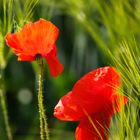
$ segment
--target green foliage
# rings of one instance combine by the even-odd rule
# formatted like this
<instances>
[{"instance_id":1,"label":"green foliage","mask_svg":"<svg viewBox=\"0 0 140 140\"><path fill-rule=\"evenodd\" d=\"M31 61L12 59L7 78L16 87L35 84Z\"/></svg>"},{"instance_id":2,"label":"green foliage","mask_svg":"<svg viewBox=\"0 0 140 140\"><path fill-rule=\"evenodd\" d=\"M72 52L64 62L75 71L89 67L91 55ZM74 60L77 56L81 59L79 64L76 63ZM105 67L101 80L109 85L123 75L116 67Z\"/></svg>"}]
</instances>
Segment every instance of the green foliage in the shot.
<instances>
[{"instance_id":1,"label":"green foliage","mask_svg":"<svg viewBox=\"0 0 140 140\"><path fill-rule=\"evenodd\" d=\"M112 134L114 130L114 135L111 136L113 140L115 135L115 139L138 139L140 136L140 126L139 122L140 118L140 97L139 99L140 91L139 85L140 77L140 72L139 74L140 69L139 65L140 47L136 45L139 41L140 31L139 25L140 21L139 12L140 3L138 0L132 1L127 0L125 1L119 0L109 1L91 0L85 1L87 0L77 0L79 1L70 0L72 1L64 0L60 6L66 13L74 18L80 24L86 29L96 43L102 53L107 60L106 64L114 65L120 71L122 79L122 87L121 92L125 93L129 98L129 103L127 106L126 112L123 110L120 114L117 121L112 121L112 127L117 126L115 130L113 129L109 130Z\"/></svg>"},{"instance_id":2,"label":"green foliage","mask_svg":"<svg viewBox=\"0 0 140 140\"><path fill-rule=\"evenodd\" d=\"M60 29L60 37L57 43L59 47L58 55L62 59L65 66L65 70L63 74L57 78L53 79L47 76L47 81L45 81L47 87L44 87L44 92L47 92L46 102L50 105L47 109L49 117L50 126L52 129L52 139L62 139L62 136L68 136L69 140L73 139L74 133L71 134L71 130L65 122L59 122L58 120L54 119L52 115L54 107L59 97L63 95L71 89L75 81L85 73L96 67L104 65L113 65L120 71L122 82L122 86L120 92L123 93L129 97L129 102L127 106L121 110L121 113L116 115L111 122L110 135L110 140L121 140L128 139L126 140L139 139L140 137L140 86L139 88L140 82L140 27L139 29L140 21L140 0L103 0L105 1L97 0L30 0L0 0L0 16L0 72L5 73L5 81L7 89L10 93L8 102L15 101L15 106L17 110L22 110L22 116L10 118L13 122L15 136L18 140L18 132L20 135L20 130L27 134L26 139L30 140L35 139L35 136L31 136L32 130L38 134L34 126L38 123L38 119L32 120L32 116L37 116L35 109L32 113L31 111L35 106L36 100L26 108L16 99L12 99L16 96L15 93L19 91L20 87L28 87L32 92L35 92L33 85L35 78L29 73L37 72L38 68L35 63L32 64L33 68L32 70L30 66L23 63L17 66L17 62L13 59L12 54L8 47L5 44L4 37L7 32L13 31L17 31L27 22L31 20L35 20L42 17L48 19L52 19ZM23 123L16 124L15 119L20 119L30 124L29 129L24 128ZM30 115L29 120L24 120L27 112L31 112ZM19 80L14 79L15 73ZM11 113L13 108L9 106L10 111ZM36 98L35 93L32 96ZM17 104L21 104L20 105L18 109ZM21 76L26 74L28 76ZM26 83L25 81L31 81ZM0 84L2 84L1 80ZM73 128L75 128L74 124ZM19 128L23 127L23 129Z\"/></svg>"}]
</instances>

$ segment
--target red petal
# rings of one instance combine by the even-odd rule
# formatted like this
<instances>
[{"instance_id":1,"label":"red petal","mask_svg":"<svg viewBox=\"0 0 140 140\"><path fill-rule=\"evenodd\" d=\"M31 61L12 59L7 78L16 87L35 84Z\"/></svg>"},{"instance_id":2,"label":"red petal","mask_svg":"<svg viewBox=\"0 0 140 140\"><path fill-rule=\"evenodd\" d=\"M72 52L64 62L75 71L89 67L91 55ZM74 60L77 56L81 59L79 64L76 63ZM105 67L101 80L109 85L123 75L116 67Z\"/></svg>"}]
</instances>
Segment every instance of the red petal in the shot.
<instances>
[{"instance_id":1,"label":"red petal","mask_svg":"<svg viewBox=\"0 0 140 140\"><path fill-rule=\"evenodd\" d=\"M116 114L115 113L120 111L121 107L125 105L128 101L128 98L126 96L120 95L112 95L112 96L109 103L105 105L104 106L103 111L106 112L110 113L110 115Z\"/></svg>"},{"instance_id":2,"label":"red petal","mask_svg":"<svg viewBox=\"0 0 140 140\"><path fill-rule=\"evenodd\" d=\"M93 82L94 74L93 76L94 70L92 74L92 72L86 75L77 82L75 86L74 85L73 91L75 91L75 93L71 92L71 94L66 95L60 99L59 103L58 104L55 109L55 116L60 119L63 120L80 120L86 115L83 113L83 109L84 109L90 114L92 114L98 112L102 112L107 109L110 108L113 110L112 106L112 102L114 101L116 89L107 84L110 82L103 79L102 86L104 87L96 86L99 84ZM103 69L107 69L107 71L104 75L106 78L109 74L110 78L111 79L107 78L109 79L107 80L112 80L114 84L115 82L115 86L119 85L119 75L116 73L115 72L114 68L109 67L101 68ZM81 86L81 87L82 90L77 91L79 90L75 89L74 88L77 88L77 86ZM94 88L98 88L94 90L92 88L92 83ZM78 117L74 114L78 113ZM90 79L87 81L88 77ZM86 88L87 85L87 89L83 89ZM108 98L108 94L110 94L109 96ZM107 72L110 71L112 72ZM83 83L83 88L82 86ZM113 72L114 70L114 74Z\"/></svg>"},{"instance_id":3,"label":"red petal","mask_svg":"<svg viewBox=\"0 0 140 140\"><path fill-rule=\"evenodd\" d=\"M125 104L128 102L128 98L122 95L113 95L111 101L111 102L106 105L104 105L103 111L98 113L92 114L91 116L85 111L86 118L81 120L79 125L76 130L76 140L105 140L103 139L108 140L108 135L109 127L112 115L117 112L119 112L120 108Z\"/></svg>"},{"instance_id":4,"label":"red petal","mask_svg":"<svg viewBox=\"0 0 140 140\"><path fill-rule=\"evenodd\" d=\"M7 34L6 37L6 41L7 43L10 47L15 49L17 51L14 51L17 56L20 51L20 54L28 56L32 56L33 58L36 54L40 54L43 56L41 57L46 57L49 52L53 49L55 42L58 36L59 31L57 27L55 25L48 21L41 19L40 20L34 23L32 23L30 22L23 27L22 30L17 33L11 34Z\"/></svg>"},{"instance_id":5,"label":"red petal","mask_svg":"<svg viewBox=\"0 0 140 140\"><path fill-rule=\"evenodd\" d=\"M20 54L18 53L22 53L22 49L16 45L18 44L16 43L20 43L16 36L16 34L14 34L8 33L6 36L6 41L8 45L12 48L17 56Z\"/></svg>"},{"instance_id":6,"label":"red petal","mask_svg":"<svg viewBox=\"0 0 140 140\"><path fill-rule=\"evenodd\" d=\"M98 112L101 111L105 103L109 102L109 101L113 93L114 94L115 94L117 89L120 84L120 77L118 73L114 68L110 67L102 67L104 68L100 68L89 73L82 77L74 86L72 90L72 97L75 102L81 106L81 108L85 108L86 109L88 113Z\"/></svg>"},{"instance_id":7,"label":"red petal","mask_svg":"<svg viewBox=\"0 0 140 140\"><path fill-rule=\"evenodd\" d=\"M108 131L110 123L111 118L112 117L106 114L100 113L96 114L98 113L94 114L85 118L86 119L81 120L79 125L78 126L76 130L76 140L108 140Z\"/></svg>"},{"instance_id":8,"label":"red petal","mask_svg":"<svg viewBox=\"0 0 140 140\"><path fill-rule=\"evenodd\" d=\"M72 93L70 92L64 96L60 99L58 103L55 107L54 112L54 116L61 120L74 121L80 120L81 116L82 116L84 115L82 110L74 103L73 102L71 99L71 95Z\"/></svg>"},{"instance_id":9,"label":"red petal","mask_svg":"<svg viewBox=\"0 0 140 140\"><path fill-rule=\"evenodd\" d=\"M34 57L30 56L23 55L19 55L18 57L18 61L33 61L34 59Z\"/></svg>"},{"instance_id":10,"label":"red petal","mask_svg":"<svg viewBox=\"0 0 140 140\"><path fill-rule=\"evenodd\" d=\"M55 77L61 73L63 71L64 67L63 66L59 61L56 56L56 47L54 47L54 49L48 54L46 58L48 65L50 69L50 72L51 76Z\"/></svg>"}]
</instances>

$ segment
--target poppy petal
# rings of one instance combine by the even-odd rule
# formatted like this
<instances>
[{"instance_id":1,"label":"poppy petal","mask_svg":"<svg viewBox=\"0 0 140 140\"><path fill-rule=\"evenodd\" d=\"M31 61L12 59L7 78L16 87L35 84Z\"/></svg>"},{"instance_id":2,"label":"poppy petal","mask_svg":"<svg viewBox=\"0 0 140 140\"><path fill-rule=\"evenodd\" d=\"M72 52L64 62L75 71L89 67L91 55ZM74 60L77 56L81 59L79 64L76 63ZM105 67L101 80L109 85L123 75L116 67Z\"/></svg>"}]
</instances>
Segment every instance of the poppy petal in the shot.
<instances>
[{"instance_id":1,"label":"poppy petal","mask_svg":"<svg viewBox=\"0 0 140 140\"><path fill-rule=\"evenodd\" d=\"M120 95L113 95L110 103L107 104L109 105L104 105L102 112L99 112L91 115L91 116L86 112L85 111L86 118L81 120L79 125L76 130L76 140L86 140L84 139L93 140L108 140L108 134L111 118L115 113L120 111L120 108L128 102L128 98L126 96Z\"/></svg>"},{"instance_id":2,"label":"poppy petal","mask_svg":"<svg viewBox=\"0 0 140 140\"><path fill-rule=\"evenodd\" d=\"M100 111L104 114L106 115L104 116L111 116L109 117L113 116L116 112L119 112L122 107L128 102L128 98L126 96L122 95L112 95L111 100L110 98L110 102L106 103L102 108L102 111Z\"/></svg>"},{"instance_id":3,"label":"poppy petal","mask_svg":"<svg viewBox=\"0 0 140 140\"><path fill-rule=\"evenodd\" d=\"M111 100L110 104L109 102L108 105L104 106L106 108L103 108L105 113L106 112L107 112L111 114L111 115L115 114L115 113L120 111L121 107L125 105L128 101L128 98L126 96L122 95L112 95Z\"/></svg>"},{"instance_id":4,"label":"poppy petal","mask_svg":"<svg viewBox=\"0 0 140 140\"><path fill-rule=\"evenodd\" d=\"M79 80L77 82L74 86L72 90L72 97L75 102L81 106L81 108L85 108L89 114L90 113L100 112L105 104L110 101L112 94L115 94L117 89L120 84L120 77L117 71L112 67L101 67L103 68L99 68L91 72L90 72L84 76Z\"/></svg>"},{"instance_id":5,"label":"poppy petal","mask_svg":"<svg viewBox=\"0 0 140 140\"><path fill-rule=\"evenodd\" d=\"M12 34L10 33L6 35L6 41L8 45L16 51L14 51L17 56L19 52L23 54L23 55L30 56L34 57L36 54L40 54L43 56L41 57L46 57L47 55L53 48L59 33L59 30L54 24L49 21L43 20L45 19L40 19L40 20L34 23L30 22L25 25L19 32ZM24 62L24 58L23 56L23 60ZM29 61L27 60L25 59L25 61Z\"/></svg>"},{"instance_id":6,"label":"poppy petal","mask_svg":"<svg viewBox=\"0 0 140 140\"><path fill-rule=\"evenodd\" d=\"M51 52L46 56L46 60L48 64L50 71L51 76L55 77L60 74L63 70L64 68L62 64L61 64L56 56L56 45Z\"/></svg>"},{"instance_id":7,"label":"poppy petal","mask_svg":"<svg viewBox=\"0 0 140 140\"><path fill-rule=\"evenodd\" d=\"M22 53L22 49L16 45L18 44L16 43L19 43L19 41L16 36L16 34L14 34L8 33L6 36L6 41L8 45L12 48L17 56L20 54L18 53Z\"/></svg>"},{"instance_id":8,"label":"poppy petal","mask_svg":"<svg viewBox=\"0 0 140 140\"><path fill-rule=\"evenodd\" d=\"M34 59L34 57L30 56L23 55L19 55L18 57L18 61L33 61Z\"/></svg>"},{"instance_id":9,"label":"poppy petal","mask_svg":"<svg viewBox=\"0 0 140 140\"><path fill-rule=\"evenodd\" d=\"M58 103L55 107L54 112L54 116L61 120L74 121L80 120L81 116L82 116L84 115L81 109L74 103L73 102L71 98L72 92L70 92L64 96L60 99Z\"/></svg>"},{"instance_id":10,"label":"poppy petal","mask_svg":"<svg viewBox=\"0 0 140 140\"><path fill-rule=\"evenodd\" d=\"M76 129L76 140L105 140L103 139L108 140L108 131L110 123L111 118L112 117L107 114L99 113L95 113L97 114L92 114L90 117L87 113L88 116L84 119L80 121L80 123Z\"/></svg>"}]
</instances>

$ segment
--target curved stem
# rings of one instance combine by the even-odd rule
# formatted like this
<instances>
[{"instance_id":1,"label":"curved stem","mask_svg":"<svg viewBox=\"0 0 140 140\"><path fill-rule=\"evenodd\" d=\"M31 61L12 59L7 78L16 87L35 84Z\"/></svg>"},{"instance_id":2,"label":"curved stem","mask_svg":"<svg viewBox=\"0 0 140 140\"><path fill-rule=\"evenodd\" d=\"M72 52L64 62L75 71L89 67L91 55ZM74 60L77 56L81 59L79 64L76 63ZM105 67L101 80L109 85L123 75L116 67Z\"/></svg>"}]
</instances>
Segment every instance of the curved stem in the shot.
<instances>
[{"instance_id":1,"label":"curved stem","mask_svg":"<svg viewBox=\"0 0 140 140\"><path fill-rule=\"evenodd\" d=\"M47 119L45 112L45 110L43 104L43 70L44 72L43 64L43 60L41 59L38 60L39 68L39 75L38 79L39 77L39 81L38 86L39 86L38 95L38 102L39 110L40 124L40 134L41 140L49 140L49 132L48 128Z\"/></svg>"}]
</instances>

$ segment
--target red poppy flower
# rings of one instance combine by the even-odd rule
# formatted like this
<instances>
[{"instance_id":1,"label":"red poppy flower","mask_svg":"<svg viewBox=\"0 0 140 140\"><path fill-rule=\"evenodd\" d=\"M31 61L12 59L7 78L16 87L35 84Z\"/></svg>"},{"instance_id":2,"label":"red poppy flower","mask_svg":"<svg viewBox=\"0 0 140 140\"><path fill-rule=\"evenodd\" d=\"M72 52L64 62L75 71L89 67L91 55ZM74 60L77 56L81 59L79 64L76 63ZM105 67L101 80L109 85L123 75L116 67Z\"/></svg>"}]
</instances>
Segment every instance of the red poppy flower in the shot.
<instances>
[{"instance_id":1,"label":"red poppy flower","mask_svg":"<svg viewBox=\"0 0 140 140\"><path fill-rule=\"evenodd\" d=\"M120 109L122 105L126 104L128 100L125 96L121 95L117 95L117 90L120 85L120 77L117 71L112 67L103 67L88 73L84 76L76 83L71 91L60 99L54 110L54 116L61 120L76 121L80 121L80 122L76 130L76 140L101 140L108 139L108 131L111 119L114 113L119 112Z\"/></svg>"},{"instance_id":2,"label":"red poppy flower","mask_svg":"<svg viewBox=\"0 0 140 140\"><path fill-rule=\"evenodd\" d=\"M59 29L52 23L43 19L40 19L40 20L34 23L30 22L23 27L22 30L16 33L8 33L6 36L6 41L9 46L13 49L14 53L18 56L18 60L21 61L31 61L35 60L36 57L46 58L48 65L49 66L51 75L55 77L56 76L62 72L63 68L63 66L59 61L56 56L56 48L55 43L59 33Z\"/></svg>"}]
</instances>

